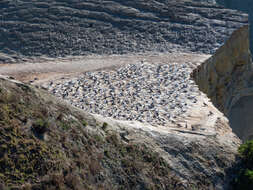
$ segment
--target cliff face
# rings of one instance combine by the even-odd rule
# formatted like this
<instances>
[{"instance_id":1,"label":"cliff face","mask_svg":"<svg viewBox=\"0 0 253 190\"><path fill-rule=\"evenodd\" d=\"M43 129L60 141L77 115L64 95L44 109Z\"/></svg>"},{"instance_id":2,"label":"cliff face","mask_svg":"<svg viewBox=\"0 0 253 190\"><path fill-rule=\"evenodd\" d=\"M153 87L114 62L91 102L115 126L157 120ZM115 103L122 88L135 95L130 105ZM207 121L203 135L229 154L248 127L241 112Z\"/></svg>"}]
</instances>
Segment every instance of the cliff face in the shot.
<instances>
[{"instance_id":1,"label":"cliff face","mask_svg":"<svg viewBox=\"0 0 253 190\"><path fill-rule=\"evenodd\" d=\"M241 101L245 102L246 98L240 99L243 97L252 95L252 66L251 55L249 49L249 26L243 26L243 27L234 32L224 45L219 49L217 51L214 55L193 71L192 75L198 85L200 90L207 94L217 108L227 116L228 116L230 120L230 124L236 134L243 140L248 139L250 135L249 132L249 128L250 122L245 121L249 119L248 117L250 109L249 104L239 111L238 106L242 107ZM242 115L243 114L237 115L244 110L248 110ZM245 124L242 126L243 122Z\"/></svg>"},{"instance_id":2,"label":"cliff face","mask_svg":"<svg viewBox=\"0 0 253 190\"><path fill-rule=\"evenodd\" d=\"M212 53L223 44L225 40L235 29L248 22L247 15L234 10L225 9L219 5L206 3L195 2L191 0L152 0L148 1L136 0L121 1L117 0L108 1L91 0L87 2L79 0L59 1L61 0L35 0L30 3L24 0L14 1L8 0L0 1L0 62L6 63L25 60L34 57L45 56L49 57L70 56L93 54L119 54L154 51L157 52L167 52L182 51L208 53Z\"/></svg>"}]
</instances>

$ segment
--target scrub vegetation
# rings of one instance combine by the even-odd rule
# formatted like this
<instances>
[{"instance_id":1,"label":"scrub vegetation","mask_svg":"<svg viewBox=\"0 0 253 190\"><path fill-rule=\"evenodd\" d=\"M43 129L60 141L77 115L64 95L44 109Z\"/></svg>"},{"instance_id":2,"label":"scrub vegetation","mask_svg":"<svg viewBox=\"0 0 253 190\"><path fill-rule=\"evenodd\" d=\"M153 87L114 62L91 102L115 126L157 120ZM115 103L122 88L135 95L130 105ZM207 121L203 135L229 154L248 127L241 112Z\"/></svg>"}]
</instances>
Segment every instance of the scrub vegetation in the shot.
<instances>
[{"instance_id":1,"label":"scrub vegetation","mask_svg":"<svg viewBox=\"0 0 253 190\"><path fill-rule=\"evenodd\" d=\"M121 140L119 136L114 132L107 130L109 123L99 123L91 116L58 100L41 90L23 84L15 83L0 79L0 189L30 190L63 189L154 189L184 189L184 187L172 173L167 162L156 153L143 144L127 143Z\"/></svg>"},{"instance_id":2,"label":"scrub vegetation","mask_svg":"<svg viewBox=\"0 0 253 190\"><path fill-rule=\"evenodd\" d=\"M249 141L248 141L240 146L239 151L242 161L242 166L239 172L239 174L236 180L235 181L234 189L237 190L242 189L247 190L249 190L253 189L253 140Z\"/></svg>"}]
</instances>

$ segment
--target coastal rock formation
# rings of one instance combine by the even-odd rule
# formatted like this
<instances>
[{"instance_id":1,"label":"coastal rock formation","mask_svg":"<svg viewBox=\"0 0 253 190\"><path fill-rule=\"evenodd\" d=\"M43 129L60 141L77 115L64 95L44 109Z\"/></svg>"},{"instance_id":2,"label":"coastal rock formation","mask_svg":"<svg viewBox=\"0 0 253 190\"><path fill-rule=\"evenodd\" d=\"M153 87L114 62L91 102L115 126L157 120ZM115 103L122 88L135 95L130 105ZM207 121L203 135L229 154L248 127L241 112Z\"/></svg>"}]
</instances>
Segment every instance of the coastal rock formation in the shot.
<instances>
[{"instance_id":1,"label":"coastal rock formation","mask_svg":"<svg viewBox=\"0 0 253 190\"><path fill-rule=\"evenodd\" d=\"M225 9L219 5L207 3L203 3L187 0L153 0L149 1L135 0L120 1L116 0L109 1L105 0L101 1L93 0L86 2L79 0L59 1L61 0L34 0L31 4L24 0L15 1L9 0L1 0L0 5L0 63L5 63L26 61L36 57L52 57L71 56L93 54L120 54L150 52L175 52L179 51L205 53L212 53L223 44L228 37L235 29L248 22L247 15L233 10Z\"/></svg>"},{"instance_id":2,"label":"coastal rock formation","mask_svg":"<svg viewBox=\"0 0 253 190\"><path fill-rule=\"evenodd\" d=\"M225 44L210 58L193 71L192 75L201 90L208 95L216 107L221 111L227 114L233 104L238 98L238 91L240 94L240 90L248 87L247 79L248 79L251 72L251 56L249 50L249 33L248 26L245 26L234 32Z\"/></svg>"},{"instance_id":3,"label":"coastal rock formation","mask_svg":"<svg viewBox=\"0 0 253 190\"><path fill-rule=\"evenodd\" d=\"M143 98L136 98L133 105L140 104L145 107L146 103L145 88L149 78L154 85L157 81L153 78L160 79L158 75L167 73L168 79L165 80L173 86L166 86L166 89L161 88L161 94L172 91L172 95L181 93L187 97L188 91L182 92L182 87L176 88L177 84L181 84L180 80L189 80L186 84L190 87L195 87L193 82L189 77L191 72L186 72L186 75L180 76L190 67L182 63L174 75L177 79L174 84L171 78L174 74L169 72L170 67L174 71L174 66L168 63L161 65L155 62L151 65L147 63L140 63L128 65L117 70L109 69L105 71L96 71L90 72L73 79L56 81L45 86L47 88L56 95L66 99L74 105L79 107L83 107L87 112L91 111L94 118L99 121L111 124L110 130L116 131L125 142L133 141L136 142L143 142L157 151L170 165L172 169L187 188L191 187L190 182L194 182L192 188L197 187L197 189L229 189L229 183L233 180L232 171L236 164L237 149L241 142L239 138L232 132L232 129L243 140L247 139L246 133L250 134L250 129L245 130L245 126L237 128L233 126L236 122L230 119L234 118L239 122L240 117L233 117L228 120L224 115L230 115L234 110L238 110L237 106L238 100L242 100L244 105L246 100L240 98L248 91L250 86L249 79L251 79L251 56L249 50L249 35L248 26L246 25L235 31L227 41L214 55L206 61L198 66L192 64L192 76L199 87L205 94L197 90L194 94L196 99L191 105L185 114L178 114L176 119L165 124L158 122L162 119L159 117L154 118L153 122L138 122L136 118L128 118L135 115L128 114L131 110L126 104L122 104L117 107L123 114L118 117L119 110L114 110L111 115L107 114L112 108L112 103L107 98L107 93L103 96L101 93L93 94L93 90L101 90L105 89L109 91L116 88L122 92L122 96L116 93L113 99L122 98L123 100L132 98L133 94L129 93L135 84L139 89L143 88L144 92L140 93ZM171 102L166 102L167 113L174 113L171 107ZM152 115L146 116L144 111L136 113L141 117L144 115L145 120L149 120ZM86 97L91 106L91 109L85 106ZM125 88L121 88L116 85L121 81ZM132 82L125 82L126 78L130 78ZM162 104L156 104L155 107L160 108ZM142 78L137 78L139 72ZM237 131L243 131L243 136ZM107 111L103 114L103 107ZM173 95L171 99L177 99ZM112 116L110 119L104 116ZM83 97L82 92L86 92ZM166 98L170 101L170 96ZM97 106L96 102L101 102ZM163 108L158 112L163 112ZM147 105L151 105L148 101ZM137 79L138 82L133 82ZM133 104L128 103L129 106Z\"/></svg>"},{"instance_id":4,"label":"coastal rock formation","mask_svg":"<svg viewBox=\"0 0 253 190\"><path fill-rule=\"evenodd\" d=\"M194 71L192 75L201 90L207 94L217 108L229 117L231 126L236 134L243 140L247 140L252 134L250 114L249 114L251 110L249 98L253 93L252 84L252 64L251 55L249 49L249 30L248 26L245 26L234 32L225 44L210 58L196 69Z\"/></svg>"}]
</instances>

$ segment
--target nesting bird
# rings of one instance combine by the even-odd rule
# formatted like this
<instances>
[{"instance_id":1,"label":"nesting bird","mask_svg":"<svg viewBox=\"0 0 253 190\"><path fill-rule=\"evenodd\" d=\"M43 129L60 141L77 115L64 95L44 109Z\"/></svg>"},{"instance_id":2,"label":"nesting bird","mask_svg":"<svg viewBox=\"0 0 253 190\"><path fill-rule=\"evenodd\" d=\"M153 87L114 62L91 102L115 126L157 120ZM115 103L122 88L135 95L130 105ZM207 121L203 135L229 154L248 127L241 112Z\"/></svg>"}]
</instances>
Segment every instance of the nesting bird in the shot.
<instances>
[{"instance_id":1,"label":"nesting bird","mask_svg":"<svg viewBox=\"0 0 253 190\"><path fill-rule=\"evenodd\" d=\"M151 64L143 61L140 63L127 65L113 71L101 71L87 72L77 78L71 79L67 79L60 83L48 82L48 89L56 95L68 101L75 106L90 112L103 115L108 117L112 117L116 119L129 120L137 120L143 122L147 122L153 125L166 125L173 121L172 119L184 115L191 106L197 102L198 89L194 82L190 78L191 68L186 64L174 64L170 65L162 64Z\"/></svg>"}]
</instances>

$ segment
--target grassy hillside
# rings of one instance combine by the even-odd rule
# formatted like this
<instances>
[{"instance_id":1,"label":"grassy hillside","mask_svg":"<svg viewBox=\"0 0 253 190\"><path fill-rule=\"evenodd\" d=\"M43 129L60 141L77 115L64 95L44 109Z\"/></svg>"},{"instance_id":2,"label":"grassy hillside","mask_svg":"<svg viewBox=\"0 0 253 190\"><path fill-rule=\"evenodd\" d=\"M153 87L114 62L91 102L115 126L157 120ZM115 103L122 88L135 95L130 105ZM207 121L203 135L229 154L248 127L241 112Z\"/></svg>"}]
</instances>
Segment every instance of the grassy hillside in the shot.
<instances>
[{"instance_id":1,"label":"grassy hillside","mask_svg":"<svg viewBox=\"0 0 253 190\"><path fill-rule=\"evenodd\" d=\"M0 79L0 189L22 189L27 190L32 189L36 190L55 189L142 189L184 189L177 178L172 175L169 165L157 154L143 144L136 144L123 142L116 133L107 130L108 123L97 123L94 118L72 107L59 102L45 92L23 84L6 81L5 79Z\"/></svg>"}]
</instances>

